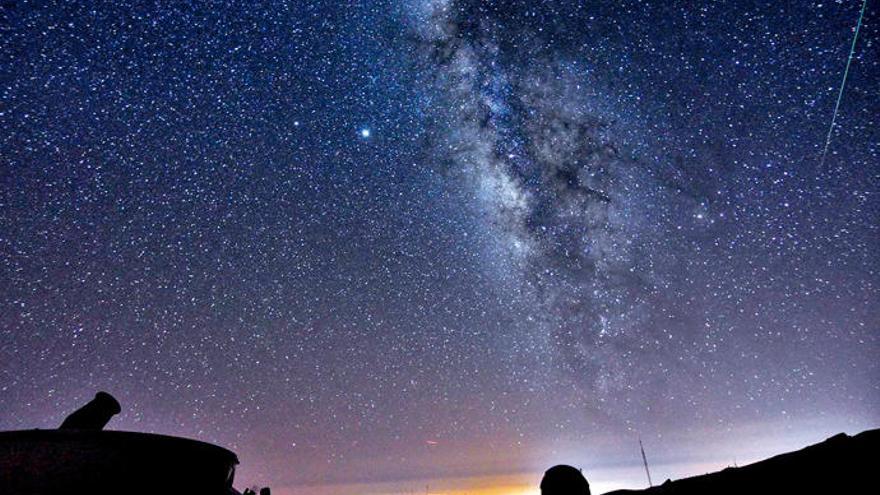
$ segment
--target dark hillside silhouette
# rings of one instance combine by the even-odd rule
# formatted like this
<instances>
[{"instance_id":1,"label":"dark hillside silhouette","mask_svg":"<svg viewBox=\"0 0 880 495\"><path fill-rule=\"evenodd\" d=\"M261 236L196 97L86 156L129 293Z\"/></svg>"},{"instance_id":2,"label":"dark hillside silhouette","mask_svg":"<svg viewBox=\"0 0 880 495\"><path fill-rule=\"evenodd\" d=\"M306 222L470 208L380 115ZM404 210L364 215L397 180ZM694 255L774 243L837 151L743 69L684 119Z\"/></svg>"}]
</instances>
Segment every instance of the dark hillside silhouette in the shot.
<instances>
[{"instance_id":1,"label":"dark hillside silhouette","mask_svg":"<svg viewBox=\"0 0 880 495\"><path fill-rule=\"evenodd\" d=\"M610 492L604 495L734 495L839 493L844 494L876 493L877 487L876 479L880 446L880 429L873 429L851 436L841 433L819 443L800 450L780 455L742 467L725 469L719 472L672 481L668 480L661 485L643 490L621 490Z\"/></svg>"}]
</instances>

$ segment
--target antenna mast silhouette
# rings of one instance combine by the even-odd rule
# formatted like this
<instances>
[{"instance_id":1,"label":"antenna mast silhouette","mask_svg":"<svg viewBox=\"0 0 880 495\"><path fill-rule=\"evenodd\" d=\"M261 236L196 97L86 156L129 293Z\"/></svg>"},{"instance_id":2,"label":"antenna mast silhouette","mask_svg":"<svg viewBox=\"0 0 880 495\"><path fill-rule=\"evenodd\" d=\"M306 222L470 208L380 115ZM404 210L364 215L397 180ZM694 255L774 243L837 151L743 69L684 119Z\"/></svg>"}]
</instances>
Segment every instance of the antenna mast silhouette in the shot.
<instances>
[{"instance_id":1,"label":"antenna mast silhouette","mask_svg":"<svg viewBox=\"0 0 880 495\"><path fill-rule=\"evenodd\" d=\"M639 442L641 454L647 477L649 483L649 487L654 487L652 482L644 449L642 443L640 436L639 438Z\"/></svg>"}]
</instances>

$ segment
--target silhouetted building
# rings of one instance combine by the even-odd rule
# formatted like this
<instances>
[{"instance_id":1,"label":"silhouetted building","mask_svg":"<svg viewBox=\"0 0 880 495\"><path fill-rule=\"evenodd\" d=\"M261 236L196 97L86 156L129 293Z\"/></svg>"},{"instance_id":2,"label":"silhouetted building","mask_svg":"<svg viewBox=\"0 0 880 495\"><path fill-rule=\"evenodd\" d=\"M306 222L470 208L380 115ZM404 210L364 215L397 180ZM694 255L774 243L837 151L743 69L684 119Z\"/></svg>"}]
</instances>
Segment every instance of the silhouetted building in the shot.
<instances>
[{"instance_id":1,"label":"silhouetted building","mask_svg":"<svg viewBox=\"0 0 880 495\"><path fill-rule=\"evenodd\" d=\"M119 403L113 396L106 392L99 391L91 401L75 411L68 416L58 428L63 429L102 430L113 416L121 412L121 407Z\"/></svg>"},{"instance_id":2,"label":"silhouetted building","mask_svg":"<svg viewBox=\"0 0 880 495\"><path fill-rule=\"evenodd\" d=\"M558 465L551 468L546 471L540 485L542 495L590 495L590 491L589 484L581 471L571 466L565 465Z\"/></svg>"},{"instance_id":3,"label":"silhouetted building","mask_svg":"<svg viewBox=\"0 0 880 495\"><path fill-rule=\"evenodd\" d=\"M234 473L238 460L234 453L217 446L189 439L144 433L101 430L113 416L121 411L119 403L107 392L99 392L93 400L67 417L58 430L32 430L0 432L0 493L46 495L88 494L93 495L154 495L168 493L211 495L234 495L239 493L233 489Z\"/></svg>"}]
</instances>

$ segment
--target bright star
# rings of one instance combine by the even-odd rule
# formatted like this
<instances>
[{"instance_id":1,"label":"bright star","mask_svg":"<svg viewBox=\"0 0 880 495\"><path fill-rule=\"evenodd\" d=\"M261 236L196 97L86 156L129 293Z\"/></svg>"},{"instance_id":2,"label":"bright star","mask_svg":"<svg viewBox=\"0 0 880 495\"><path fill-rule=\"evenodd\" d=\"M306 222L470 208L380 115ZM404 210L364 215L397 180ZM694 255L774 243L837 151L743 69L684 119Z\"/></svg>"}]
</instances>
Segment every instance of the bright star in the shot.
<instances>
[{"instance_id":1,"label":"bright star","mask_svg":"<svg viewBox=\"0 0 880 495\"><path fill-rule=\"evenodd\" d=\"M360 133L361 137L365 138L369 138L371 133L369 129L365 128L360 131Z\"/></svg>"}]
</instances>

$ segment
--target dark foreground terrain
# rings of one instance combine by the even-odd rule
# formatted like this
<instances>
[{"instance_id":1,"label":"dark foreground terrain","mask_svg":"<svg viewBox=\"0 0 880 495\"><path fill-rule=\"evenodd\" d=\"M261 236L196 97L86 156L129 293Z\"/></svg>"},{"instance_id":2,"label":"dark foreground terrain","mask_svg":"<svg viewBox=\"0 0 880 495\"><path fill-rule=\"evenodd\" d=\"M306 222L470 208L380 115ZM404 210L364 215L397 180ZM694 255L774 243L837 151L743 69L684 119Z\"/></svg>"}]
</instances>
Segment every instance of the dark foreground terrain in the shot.
<instances>
[{"instance_id":1,"label":"dark foreground terrain","mask_svg":"<svg viewBox=\"0 0 880 495\"><path fill-rule=\"evenodd\" d=\"M725 469L719 472L672 481L668 480L661 485L643 490L621 490L610 492L604 495L626 495L631 494L668 495L781 494L838 494L877 493L880 469L880 429L873 429L851 436L841 433L819 443L800 450L780 455L742 467Z\"/></svg>"},{"instance_id":2,"label":"dark foreground terrain","mask_svg":"<svg viewBox=\"0 0 880 495\"><path fill-rule=\"evenodd\" d=\"M134 432L54 429L0 432L0 494L55 495L79 494L100 495L120 494L151 495L170 493L216 495L231 495L234 472L238 459L233 452L214 445L190 439Z\"/></svg>"},{"instance_id":3,"label":"dark foreground terrain","mask_svg":"<svg viewBox=\"0 0 880 495\"><path fill-rule=\"evenodd\" d=\"M234 495L240 493L232 488L237 458L234 453L217 446L189 439L131 432L72 429L0 432L0 493L40 495L65 495L73 493L87 493L91 495L190 493L209 495ZM742 467L725 469L719 472L673 481L645 490L618 490L605 495L647 494L652 495L799 494L846 494L877 493L876 488L880 447L880 428L851 436L839 434L821 443ZM584 495L588 490L586 481L577 469L568 467L577 474L581 484L569 483L564 479L550 490L551 483L541 483L545 495Z\"/></svg>"}]
</instances>

